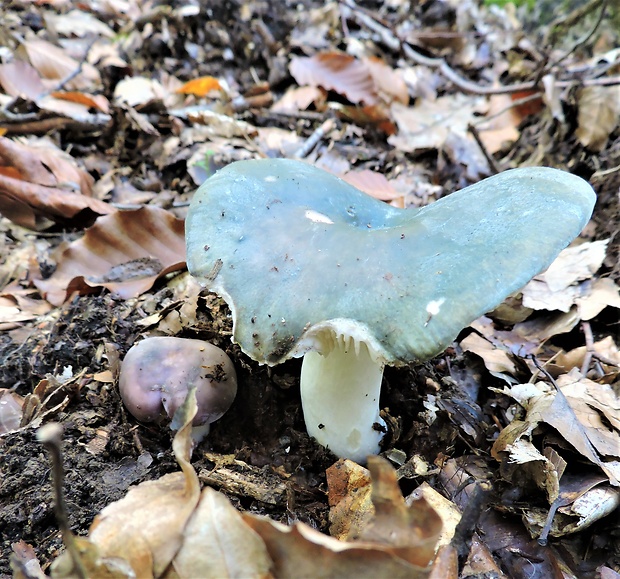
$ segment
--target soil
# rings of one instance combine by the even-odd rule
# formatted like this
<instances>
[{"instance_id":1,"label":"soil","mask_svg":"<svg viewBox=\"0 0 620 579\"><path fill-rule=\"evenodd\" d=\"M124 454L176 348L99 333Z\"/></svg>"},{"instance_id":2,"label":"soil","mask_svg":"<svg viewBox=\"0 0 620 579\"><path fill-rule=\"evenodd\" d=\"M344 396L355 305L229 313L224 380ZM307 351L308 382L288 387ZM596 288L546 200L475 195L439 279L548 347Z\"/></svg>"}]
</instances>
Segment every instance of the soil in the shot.
<instances>
[{"instance_id":1,"label":"soil","mask_svg":"<svg viewBox=\"0 0 620 579\"><path fill-rule=\"evenodd\" d=\"M0 385L27 396L44 380L53 397L44 404L49 411L39 422L56 421L63 426L64 485L70 525L74 532L83 536L100 509L124 496L130 486L179 470L171 451L171 433L165 426L140 424L124 410L115 384L92 380L94 374L110 369L110 351L122 358L144 329L136 323L144 318L140 300L120 300L103 291L99 294L77 297L25 329L29 337L16 344L7 333L0 333ZM223 300L205 291L199 301L197 324L179 336L204 339L224 349L237 367L239 390L234 404L195 452L192 463L198 472L213 470L218 455L233 455L268 487L276 476L287 485L287 495L271 503L223 490L237 508L266 515L282 522L302 521L326 533L329 522L325 471L336 459L305 433L299 394L299 359L271 368L256 364L231 342L231 315ZM456 345L433 360L420 365L386 369L380 405L391 430L384 445L388 457L396 447L408 457L419 455L432 465L454 457L474 456L483 460L494 488L490 504L498 513L512 485L503 480L489 451L501 425L496 419L507 402L488 388L505 385L486 371L477 357L464 353ZM242 87L253 86L252 70L262 79L274 75L249 23L236 17L241 3L231 0L207 2L208 10L178 26L171 22L165 36L161 19L148 23L155 29L135 55L132 65L138 70L173 71L178 77L210 75L234 79ZM11 574L8 558L13 544L21 540L33 545L44 570L63 548L53 508L49 458L31 427L0 437L0 578ZM551 145L540 164L564 168L587 179L616 166L616 171L592 182L600 196L594 215L597 239L612 238L604 273L614 279L620 278L618 225L620 218L617 193L620 185L620 132L611 135L608 147L599 155L589 154L572 135L554 141L554 128L535 116L522 129L522 137L503 158L519 165L532 156L541 132L547 131ZM55 136L62 145L73 144L73 153L84 158L106 150L108 163L130 168L133 182L156 174L162 189L184 198L194 190L182 161L161 166L156 138L143 135L119 118L114 130L95 135L76 135L66 131ZM581 558L573 562L581 577L595 577L594 568L603 563L619 569L620 523L612 514L576 538L555 541L555 548L564 553L581 552ZM276 42L286 47L296 14L292 7L277 10L271 2L256 3ZM429 153L418 158L449 191L467 181L462 168ZM191 61L183 48L185 42L224 51L220 31L225 29L238 60ZM407 162L407 156L391 150L381 135L370 132L352 144L367 152L376 150L390 168ZM596 339L617 334L617 319L607 310L592 322ZM428 393L442 401L437 420L429 427L421 416ZM423 480L443 492L438 476L401 478L402 491L407 494ZM162 280L149 293L155 311L170 299L171 291ZM306 120L282 122L282 126L308 136L316 128ZM578 328L558 339L566 349L584 344ZM36 25L37 7L14 8L23 20L28 16ZM53 376L72 371L76 379L58 388ZM255 124L276 122L248 111L245 118ZM106 93L111 94L118 78L107 68ZM548 508L542 495L531 494L526 500ZM233 159L216 153L215 163L222 164ZM276 79L274 86L282 91L289 81ZM164 120L155 125L163 136L167 131ZM519 524L518 515L501 515Z\"/></svg>"}]
</instances>

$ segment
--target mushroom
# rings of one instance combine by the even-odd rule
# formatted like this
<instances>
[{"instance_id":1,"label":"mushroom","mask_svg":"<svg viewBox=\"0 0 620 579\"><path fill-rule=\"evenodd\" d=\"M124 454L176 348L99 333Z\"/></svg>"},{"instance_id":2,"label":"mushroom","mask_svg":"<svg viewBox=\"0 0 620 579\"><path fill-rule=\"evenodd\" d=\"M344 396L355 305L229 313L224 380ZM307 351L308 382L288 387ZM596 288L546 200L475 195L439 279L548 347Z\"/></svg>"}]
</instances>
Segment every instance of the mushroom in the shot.
<instances>
[{"instance_id":1,"label":"mushroom","mask_svg":"<svg viewBox=\"0 0 620 579\"><path fill-rule=\"evenodd\" d=\"M308 433L337 455L361 462L379 451L386 427L378 409L383 367L423 361L441 352L473 320L493 308L548 266L588 222L596 198L584 179L550 168L514 169L481 181L421 209L399 209L375 200L330 174L299 161L280 159L238 161L217 172L198 189L191 203L186 222L188 271L227 302L233 315L233 338L247 355L261 363L276 365L292 357L303 356L300 384L303 412Z\"/></svg>"},{"instance_id":2,"label":"mushroom","mask_svg":"<svg viewBox=\"0 0 620 579\"><path fill-rule=\"evenodd\" d=\"M228 410L236 395L237 381L234 366L223 350L204 341L171 337L149 337L131 347L120 366L119 387L121 397L128 411L137 419L144 422L160 421L167 416L171 419L187 397L190 387L196 386L197 413L193 420L193 439L198 442L209 432L210 424L218 419Z\"/></svg>"}]
</instances>

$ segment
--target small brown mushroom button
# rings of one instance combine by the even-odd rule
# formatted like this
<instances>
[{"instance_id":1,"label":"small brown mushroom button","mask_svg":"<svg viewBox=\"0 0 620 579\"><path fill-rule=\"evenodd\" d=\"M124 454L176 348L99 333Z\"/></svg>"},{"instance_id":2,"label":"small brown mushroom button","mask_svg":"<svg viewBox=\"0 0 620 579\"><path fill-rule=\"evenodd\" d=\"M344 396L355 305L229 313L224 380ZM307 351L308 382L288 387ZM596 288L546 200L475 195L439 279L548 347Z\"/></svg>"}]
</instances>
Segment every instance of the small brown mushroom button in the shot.
<instances>
[{"instance_id":1,"label":"small brown mushroom button","mask_svg":"<svg viewBox=\"0 0 620 579\"><path fill-rule=\"evenodd\" d=\"M193 421L195 439L199 440L208 433L210 424L220 418L228 409L234 400L237 389L236 373L230 358L219 348L201 340L166 337L152 337L139 342L130 349L122 362L119 383L121 397L128 411L137 419L144 422L160 421L167 417L172 418L185 399L191 386L195 384L198 411Z\"/></svg>"}]
</instances>

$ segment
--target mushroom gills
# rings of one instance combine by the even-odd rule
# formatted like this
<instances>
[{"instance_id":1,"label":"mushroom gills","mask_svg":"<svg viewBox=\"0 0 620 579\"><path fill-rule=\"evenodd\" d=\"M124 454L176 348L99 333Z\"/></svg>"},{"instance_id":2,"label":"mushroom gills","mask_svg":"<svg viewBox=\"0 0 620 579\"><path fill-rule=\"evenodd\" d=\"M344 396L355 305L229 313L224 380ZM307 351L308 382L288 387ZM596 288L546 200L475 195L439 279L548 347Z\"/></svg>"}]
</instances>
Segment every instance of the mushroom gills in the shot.
<instances>
[{"instance_id":1,"label":"mushroom gills","mask_svg":"<svg viewBox=\"0 0 620 579\"><path fill-rule=\"evenodd\" d=\"M379 452L381 441L387 428L379 412L379 401L384 364L381 356L369 344L350 335L338 333L332 328L324 327L312 337L316 345L314 350L306 353L303 360L300 379L300 385L303 413L309 435L338 456L345 456L359 463L365 463L368 456Z\"/></svg>"}]
</instances>

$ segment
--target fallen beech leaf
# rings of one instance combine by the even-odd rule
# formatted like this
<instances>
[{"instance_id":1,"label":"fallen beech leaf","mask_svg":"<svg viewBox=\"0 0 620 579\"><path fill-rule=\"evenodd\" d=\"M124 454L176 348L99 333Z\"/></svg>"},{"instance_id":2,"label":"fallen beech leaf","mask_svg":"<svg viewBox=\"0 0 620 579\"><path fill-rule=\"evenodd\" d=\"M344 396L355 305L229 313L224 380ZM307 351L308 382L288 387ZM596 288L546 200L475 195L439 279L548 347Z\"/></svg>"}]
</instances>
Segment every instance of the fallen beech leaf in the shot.
<instances>
[{"instance_id":1,"label":"fallen beech leaf","mask_svg":"<svg viewBox=\"0 0 620 579\"><path fill-rule=\"evenodd\" d=\"M396 191L390 182L383 174L368 170L358 170L354 169L340 176L343 180L371 196L383 201L392 201L400 198L404 195Z\"/></svg>"},{"instance_id":2,"label":"fallen beech leaf","mask_svg":"<svg viewBox=\"0 0 620 579\"><path fill-rule=\"evenodd\" d=\"M88 223L94 221L94 216L111 213L116 210L106 203L92 197L92 176L75 166L68 155L59 150L46 145L40 146L28 146L0 136L0 212L15 223L31 229L41 229L49 225L48 220L57 221L71 221L82 217Z\"/></svg>"},{"instance_id":3,"label":"fallen beech leaf","mask_svg":"<svg viewBox=\"0 0 620 579\"><path fill-rule=\"evenodd\" d=\"M391 109L392 115L398 127L398 134L390 137L387 142L404 152L413 152L418 150L435 149L442 149L450 134L454 133L468 139L467 130L468 125L475 122L477 113L486 112L487 105L483 98L469 95L455 94L457 95L440 97L433 101L427 100L422 100L414 106L408 107L396 102L392 104Z\"/></svg>"},{"instance_id":4,"label":"fallen beech leaf","mask_svg":"<svg viewBox=\"0 0 620 579\"><path fill-rule=\"evenodd\" d=\"M0 66L0 85L4 89L5 93L13 97L20 97L34 101L46 90L44 84L35 68L27 62L23 60L15 60L1 65Z\"/></svg>"},{"instance_id":5,"label":"fallen beech leaf","mask_svg":"<svg viewBox=\"0 0 620 579\"><path fill-rule=\"evenodd\" d=\"M23 41L18 51L23 50L26 54L30 62L43 78L54 82L50 84L55 85L77 71L80 71L65 84L71 89L90 89L101 83L101 78L96 68L86 62L81 64L69 55L61 48L45 40L38 38L34 38Z\"/></svg>"},{"instance_id":6,"label":"fallen beech leaf","mask_svg":"<svg viewBox=\"0 0 620 579\"><path fill-rule=\"evenodd\" d=\"M428 566L433 559L442 524L440 518L423 498L415 500L409 508L400 492L395 471L384 458L372 456L367 459L372 479L372 500L374 507L374 514L356 541L343 542L324 535L302 523L288 527L265 518L243 514L245 522L261 536L274 563L274 576L279 577L400 577L416 578L427 577L430 570ZM347 481L341 487L349 485Z\"/></svg>"},{"instance_id":7,"label":"fallen beech leaf","mask_svg":"<svg viewBox=\"0 0 620 579\"><path fill-rule=\"evenodd\" d=\"M90 530L88 540L95 549L95 556L82 563L100 565L108 561L112 563L119 559L128 564L137 577L161 577L168 567L183 544L186 525L193 514L200 498L200 485L196 474L189 460L192 448L191 424L197 410L195 395L190 394L176 416L182 424L173 440L173 451L182 471L165 475L156 481L147 481L131 489L123 499L107 506L95 519ZM62 565L66 558L66 554L55 561L53 567ZM89 576L103 576L93 573L92 567Z\"/></svg>"},{"instance_id":8,"label":"fallen beech leaf","mask_svg":"<svg viewBox=\"0 0 620 579\"><path fill-rule=\"evenodd\" d=\"M289 67L291 74L299 85L319 86L328 90L332 90L347 97L349 101L356 104L362 102L371 105L379 102L376 84L366 64L362 61L350 55L340 52L323 52L310 57L292 57Z\"/></svg>"},{"instance_id":9,"label":"fallen beech leaf","mask_svg":"<svg viewBox=\"0 0 620 579\"><path fill-rule=\"evenodd\" d=\"M105 113L108 113L110 109L110 103L104 95L91 95L81 92L73 91L69 92L55 91L50 94L51 96L57 99L77 103L85 106L88 108L92 108L97 109Z\"/></svg>"},{"instance_id":10,"label":"fallen beech leaf","mask_svg":"<svg viewBox=\"0 0 620 579\"><path fill-rule=\"evenodd\" d=\"M151 288L154 282L162 275L184 268L185 254L184 222L163 209L148 206L137 210L118 212L98 219L82 238L70 244L60 255L57 269L51 277L45 280L34 280L35 285L42 291L49 302L60 306L73 292L92 293L93 288L104 287L123 298L134 297Z\"/></svg>"},{"instance_id":11,"label":"fallen beech leaf","mask_svg":"<svg viewBox=\"0 0 620 579\"><path fill-rule=\"evenodd\" d=\"M92 192L93 178L86 172L77 168L69 155L41 140L32 142L28 145L6 138L0 138L0 164L18 170L20 178L35 184L50 187L58 187L64 184L70 184L84 195L91 196Z\"/></svg>"},{"instance_id":12,"label":"fallen beech leaf","mask_svg":"<svg viewBox=\"0 0 620 579\"><path fill-rule=\"evenodd\" d=\"M271 577L270 570L272 563L264 543L260 536L245 523L242 516L224 495L207 486L202 492L198 506L184 530L183 544L174 558L172 566L174 573L166 573L164 577L177 577L190 579L194 577L225 578L249 577L266 578Z\"/></svg>"},{"instance_id":13,"label":"fallen beech leaf","mask_svg":"<svg viewBox=\"0 0 620 579\"><path fill-rule=\"evenodd\" d=\"M305 110L312 104L324 100L322 91L318 88L313 86L303 86L296 88L292 87L287 90L282 97L271 106L272 112L295 112Z\"/></svg>"},{"instance_id":14,"label":"fallen beech leaf","mask_svg":"<svg viewBox=\"0 0 620 579\"><path fill-rule=\"evenodd\" d=\"M578 94L578 126L575 133L580 142L591 151L602 151L606 146L609 136L618 124L620 117L620 86L590 86L579 89Z\"/></svg>"},{"instance_id":15,"label":"fallen beech leaf","mask_svg":"<svg viewBox=\"0 0 620 579\"><path fill-rule=\"evenodd\" d=\"M464 350L474 353L482 358L487 369L493 373L508 373L514 375L516 374L516 366L506 350L496 346L486 339L476 333L471 333L459 343Z\"/></svg>"},{"instance_id":16,"label":"fallen beech leaf","mask_svg":"<svg viewBox=\"0 0 620 579\"><path fill-rule=\"evenodd\" d=\"M212 91L223 89L218 79L210 76L205 76L191 80L182 85L181 87L177 88L175 92L183 94L191 94L202 98Z\"/></svg>"}]
</instances>

